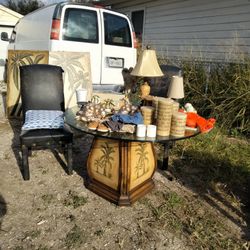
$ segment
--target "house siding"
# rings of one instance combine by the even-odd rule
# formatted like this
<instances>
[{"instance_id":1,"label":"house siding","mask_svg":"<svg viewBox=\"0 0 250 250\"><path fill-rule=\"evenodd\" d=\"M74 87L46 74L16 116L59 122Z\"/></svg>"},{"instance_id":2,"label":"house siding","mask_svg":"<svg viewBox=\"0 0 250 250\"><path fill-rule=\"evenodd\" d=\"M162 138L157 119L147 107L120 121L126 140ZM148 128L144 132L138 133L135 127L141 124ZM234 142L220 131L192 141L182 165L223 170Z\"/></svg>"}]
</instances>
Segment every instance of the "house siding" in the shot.
<instances>
[{"instance_id":1,"label":"house siding","mask_svg":"<svg viewBox=\"0 0 250 250\"><path fill-rule=\"evenodd\" d=\"M144 1L140 0L130 1L114 1L113 9L126 13L130 15L132 10L144 9L145 18L143 40L143 46L150 45L157 50L158 56L167 57L188 58L193 57L211 61L219 60L228 61L232 61L239 58L245 53L249 54L250 50L250 0L212 0L208 1L194 0L166 0ZM112 1L105 1L112 4Z\"/></svg>"}]
</instances>

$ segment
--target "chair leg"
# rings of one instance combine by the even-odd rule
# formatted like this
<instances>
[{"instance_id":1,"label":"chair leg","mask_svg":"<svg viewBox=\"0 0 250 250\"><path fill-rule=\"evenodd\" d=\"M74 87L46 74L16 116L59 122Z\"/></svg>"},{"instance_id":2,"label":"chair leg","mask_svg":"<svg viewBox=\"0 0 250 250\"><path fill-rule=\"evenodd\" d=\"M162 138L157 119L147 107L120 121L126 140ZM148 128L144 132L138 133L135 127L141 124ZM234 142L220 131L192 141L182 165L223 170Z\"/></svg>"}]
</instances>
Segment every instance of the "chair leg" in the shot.
<instances>
[{"instance_id":1,"label":"chair leg","mask_svg":"<svg viewBox=\"0 0 250 250\"><path fill-rule=\"evenodd\" d=\"M28 156L31 157L32 155L31 147L29 147L28 150Z\"/></svg>"},{"instance_id":2,"label":"chair leg","mask_svg":"<svg viewBox=\"0 0 250 250\"><path fill-rule=\"evenodd\" d=\"M68 170L68 174L71 175L73 174L73 164L72 149L72 143L68 143L70 144L67 144L67 162Z\"/></svg>"},{"instance_id":3,"label":"chair leg","mask_svg":"<svg viewBox=\"0 0 250 250\"><path fill-rule=\"evenodd\" d=\"M27 147L24 145L22 145L22 163L23 179L26 180L30 180L29 164L28 161L29 150L28 147Z\"/></svg>"}]
</instances>

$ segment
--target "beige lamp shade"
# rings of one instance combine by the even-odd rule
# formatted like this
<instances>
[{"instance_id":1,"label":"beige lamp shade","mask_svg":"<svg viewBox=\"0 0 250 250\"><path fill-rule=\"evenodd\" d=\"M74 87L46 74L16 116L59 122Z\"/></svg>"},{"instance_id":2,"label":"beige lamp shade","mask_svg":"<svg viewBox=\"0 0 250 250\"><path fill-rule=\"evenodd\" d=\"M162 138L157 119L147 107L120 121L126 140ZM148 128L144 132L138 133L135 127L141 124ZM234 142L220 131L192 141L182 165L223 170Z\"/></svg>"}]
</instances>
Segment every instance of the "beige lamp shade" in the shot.
<instances>
[{"instance_id":1,"label":"beige lamp shade","mask_svg":"<svg viewBox=\"0 0 250 250\"><path fill-rule=\"evenodd\" d=\"M147 49L143 51L143 52L140 56L136 65L134 69L132 70L131 75L143 77L158 77L163 76L163 74L159 66L156 55L155 50Z\"/></svg>"},{"instance_id":2,"label":"beige lamp shade","mask_svg":"<svg viewBox=\"0 0 250 250\"><path fill-rule=\"evenodd\" d=\"M178 99L184 98L184 90L183 81L183 77L179 76L173 76L171 80L167 95L169 98Z\"/></svg>"}]
</instances>

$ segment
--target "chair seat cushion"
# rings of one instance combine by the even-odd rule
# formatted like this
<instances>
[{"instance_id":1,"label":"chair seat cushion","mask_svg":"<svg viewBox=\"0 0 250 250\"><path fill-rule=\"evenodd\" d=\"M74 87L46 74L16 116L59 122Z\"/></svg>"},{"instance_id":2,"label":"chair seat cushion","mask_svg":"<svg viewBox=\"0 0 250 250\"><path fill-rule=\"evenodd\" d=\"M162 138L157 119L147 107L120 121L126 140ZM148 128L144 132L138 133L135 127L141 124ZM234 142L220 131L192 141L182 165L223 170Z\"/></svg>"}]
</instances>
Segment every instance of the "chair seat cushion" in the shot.
<instances>
[{"instance_id":1,"label":"chair seat cushion","mask_svg":"<svg viewBox=\"0 0 250 250\"><path fill-rule=\"evenodd\" d=\"M25 121L22 127L22 130L27 130L46 129L56 129L63 128L64 126L64 114L62 111L54 110L28 110L25 115Z\"/></svg>"},{"instance_id":2,"label":"chair seat cushion","mask_svg":"<svg viewBox=\"0 0 250 250\"><path fill-rule=\"evenodd\" d=\"M49 144L53 145L63 143L68 143L72 142L73 138L73 137L72 133L65 128L63 129L41 129L25 130L21 131L20 138L21 145L22 144L24 144L28 146L35 146L33 145L40 146L48 144Z\"/></svg>"}]
</instances>

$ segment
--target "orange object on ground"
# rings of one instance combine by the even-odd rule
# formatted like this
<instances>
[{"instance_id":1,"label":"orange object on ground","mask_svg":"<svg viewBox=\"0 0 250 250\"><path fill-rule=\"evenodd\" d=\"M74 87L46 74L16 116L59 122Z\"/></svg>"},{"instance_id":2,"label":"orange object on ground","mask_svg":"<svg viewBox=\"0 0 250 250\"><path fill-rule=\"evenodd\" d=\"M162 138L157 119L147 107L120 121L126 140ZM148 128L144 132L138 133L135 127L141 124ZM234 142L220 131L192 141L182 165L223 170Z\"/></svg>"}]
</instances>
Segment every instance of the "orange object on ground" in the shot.
<instances>
[{"instance_id":1,"label":"orange object on ground","mask_svg":"<svg viewBox=\"0 0 250 250\"><path fill-rule=\"evenodd\" d=\"M216 120L214 118L206 119L200 116L196 113L191 112L187 112L187 118L186 125L193 128L197 127L199 128L201 133L209 132L214 126Z\"/></svg>"}]
</instances>

